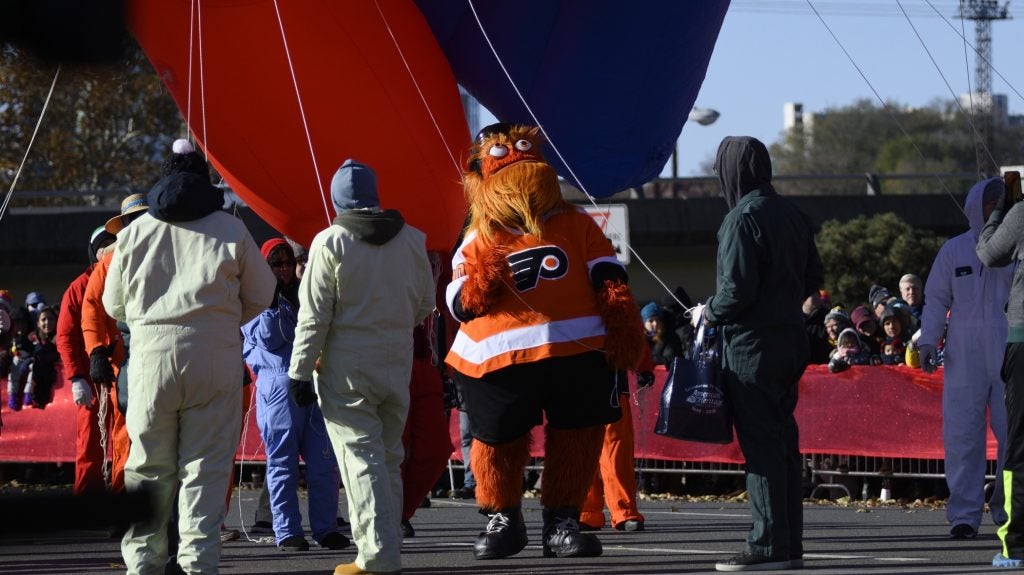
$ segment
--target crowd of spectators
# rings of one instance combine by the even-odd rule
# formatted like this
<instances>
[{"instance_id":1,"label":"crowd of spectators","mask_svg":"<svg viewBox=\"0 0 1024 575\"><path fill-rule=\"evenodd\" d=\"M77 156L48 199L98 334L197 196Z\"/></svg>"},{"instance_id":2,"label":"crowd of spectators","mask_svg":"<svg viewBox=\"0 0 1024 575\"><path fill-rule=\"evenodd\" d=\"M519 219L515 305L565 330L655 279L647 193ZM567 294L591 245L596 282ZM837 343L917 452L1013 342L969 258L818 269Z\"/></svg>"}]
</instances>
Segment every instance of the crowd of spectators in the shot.
<instances>
[{"instance_id":1,"label":"crowd of spectators","mask_svg":"<svg viewBox=\"0 0 1024 575\"><path fill-rule=\"evenodd\" d=\"M55 342L58 308L48 305L45 296L39 292L29 292L22 305L15 305L14 294L7 290L0 290L0 379L7 379L7 406L12 411L19 411L24 407L43 409L53 401L53 388L56 383L57 367L60 361Z\"/></svg>"},{"instance_id":2,"label":"crowd of spectators","mask_svg":"<svg viewBox=\"0 0 1024 575\"><path fill-rule=\"evenodd\" d=\"M905 365L916 368L921 366L917 344L920 327L920 315L923 308L923 286L920 278L913 274L905 274L899 282L900 295L894 295L885 287L877 284L872 286L864 303L857 303L850 312L845 304L831 302L827 291L823 290L808 297L802 307L811 351L810 364L827 364L834 374L843 371L854 365ZM941 352L936 361L941 365Z\"/></svg>"}]
</instances>

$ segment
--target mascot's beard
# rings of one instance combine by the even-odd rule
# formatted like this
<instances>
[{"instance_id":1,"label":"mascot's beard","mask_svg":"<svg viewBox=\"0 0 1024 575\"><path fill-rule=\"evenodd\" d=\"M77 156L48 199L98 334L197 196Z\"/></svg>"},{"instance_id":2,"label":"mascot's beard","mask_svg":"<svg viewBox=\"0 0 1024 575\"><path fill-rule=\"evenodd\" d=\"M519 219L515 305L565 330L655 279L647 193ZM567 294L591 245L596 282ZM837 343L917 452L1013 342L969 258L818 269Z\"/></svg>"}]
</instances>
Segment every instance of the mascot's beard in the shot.
<instances>
[{"instance_id":1,"label":"mascot's beard","mask_svg":"<svg viewBox=\"0 0 1024 575\"><path fill-rule=\"evenodd\" d=\"M549 164L531 161L514 163L472 186L470 198L473 216L473 227L490 239L492 230L504 228L516 230L539 237L541 236L541 219L544 214L556 208L567 206L561 195L561 191L556 172Z\"/></svg>"}]
</instances>

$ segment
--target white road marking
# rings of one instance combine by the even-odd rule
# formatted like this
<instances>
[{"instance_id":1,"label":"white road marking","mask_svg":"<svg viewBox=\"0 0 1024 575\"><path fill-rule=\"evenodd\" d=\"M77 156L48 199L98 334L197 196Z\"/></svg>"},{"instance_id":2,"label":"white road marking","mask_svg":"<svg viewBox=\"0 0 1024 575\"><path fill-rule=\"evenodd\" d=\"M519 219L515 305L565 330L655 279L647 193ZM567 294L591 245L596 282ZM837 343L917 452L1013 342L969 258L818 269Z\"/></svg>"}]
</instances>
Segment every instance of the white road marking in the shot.
<instances>
[{"instance_id":1,"label":"white road marking","mask_svg":"<svg viewBox=\"0 0 1024 575\"><path fill-rule=\"evenodd\" d=\"M604 544L604 551L614 551L695 555L710 555L729 556L736 554L734 550L727 551L702 549L670 548L643 546L636 546L610 545ZM932 559L920 557L884 557L869 555L807 553L803 556L805 560L870 560L892 562L928 562ZM475 544L468 542L434 542L405 540L403 546L428 547L455 547L462 548L471 547ZM527 549L539 549L541 545L527 545Z\"/></svg>"}]
</instances>

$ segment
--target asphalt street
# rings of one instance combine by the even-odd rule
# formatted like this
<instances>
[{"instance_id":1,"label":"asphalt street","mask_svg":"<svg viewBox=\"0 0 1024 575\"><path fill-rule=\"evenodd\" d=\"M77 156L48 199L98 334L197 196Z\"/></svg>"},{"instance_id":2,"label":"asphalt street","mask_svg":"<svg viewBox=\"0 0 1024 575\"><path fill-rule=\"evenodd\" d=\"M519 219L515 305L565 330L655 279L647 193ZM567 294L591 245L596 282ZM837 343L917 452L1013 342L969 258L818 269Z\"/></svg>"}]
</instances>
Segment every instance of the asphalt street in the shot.
<instances>
[{"instance_id":1,"label":"asphalt street","mask_svg":"<svg viewBox=\"0 0 1024 575\"><path fill-rule=\"evenodd\" d=\"M641 501L641 511L646 517L646 531L628 533L605 529L598 533L604 544L604 556L586 559L543 559L540 548L541 513L537 499L527 499L523 505L531 543L518 556L498 561L476 561L472 554L472 542L485 523L471 500L433 499L431 507L420 509L412 521L417 535L403 543L403 573L424 575L483 574L587 574L642 575L714 572L714 563L740 550L751 518L744 503L690 503L675 501ZM805 568L799 573L844 574L932 573L945 574L1007 572L990 567L999 545L994 526L987 520L976 540L950 541L944 509L917 509L895 506L869 509L805 503ZM125 572L117 542L98 531L67 531L25 535L8 529L0 537L0 573L7 575L52 574L109 574ZM291 553L279 551L272 542L249 541L243 533L242 539L224 544L221 571L226 574L330 574L336 564L353 560L354 550L328 551L314 546L309 552ZM226 524L238 530L252 518L256 491L249 489L236 493ZM17 521L17 517L6 517L5 522Z\"/></svg>"}]
</instances>

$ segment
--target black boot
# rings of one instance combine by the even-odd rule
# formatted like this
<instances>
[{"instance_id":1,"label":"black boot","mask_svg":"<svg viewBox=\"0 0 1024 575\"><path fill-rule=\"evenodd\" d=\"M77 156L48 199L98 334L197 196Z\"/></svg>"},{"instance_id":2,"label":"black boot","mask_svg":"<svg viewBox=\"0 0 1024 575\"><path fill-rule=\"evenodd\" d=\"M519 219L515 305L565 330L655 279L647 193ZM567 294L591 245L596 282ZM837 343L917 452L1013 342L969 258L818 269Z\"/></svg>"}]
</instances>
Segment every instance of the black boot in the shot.
<instances>
[{"instance_id":1,"label":"black boot","mask_svg":"<svg viewBox=\"0 0 1024 575\"><path fill-rule=\"evenodd\" d=\"M601 542L595 535L587 533L581 533L578 520L580 515L579 509L565 507L553 509L544 508L543 513L544 524L543 531L543 557L593 557L600 556L603 550Z\"/></svg>"},{"instance_id":2,"label":"black boot","mask_svg":"<svg viewBox=\"0 0 1024 575\"><path fill-rule=\"evenodd\" d=\"M479 534L474 546L474 554L476 559L499 559L514 555L523 549L527 544L528 540L521 507L488 514L489 520L485 530Z\"/></svg>"}]
</instances>

